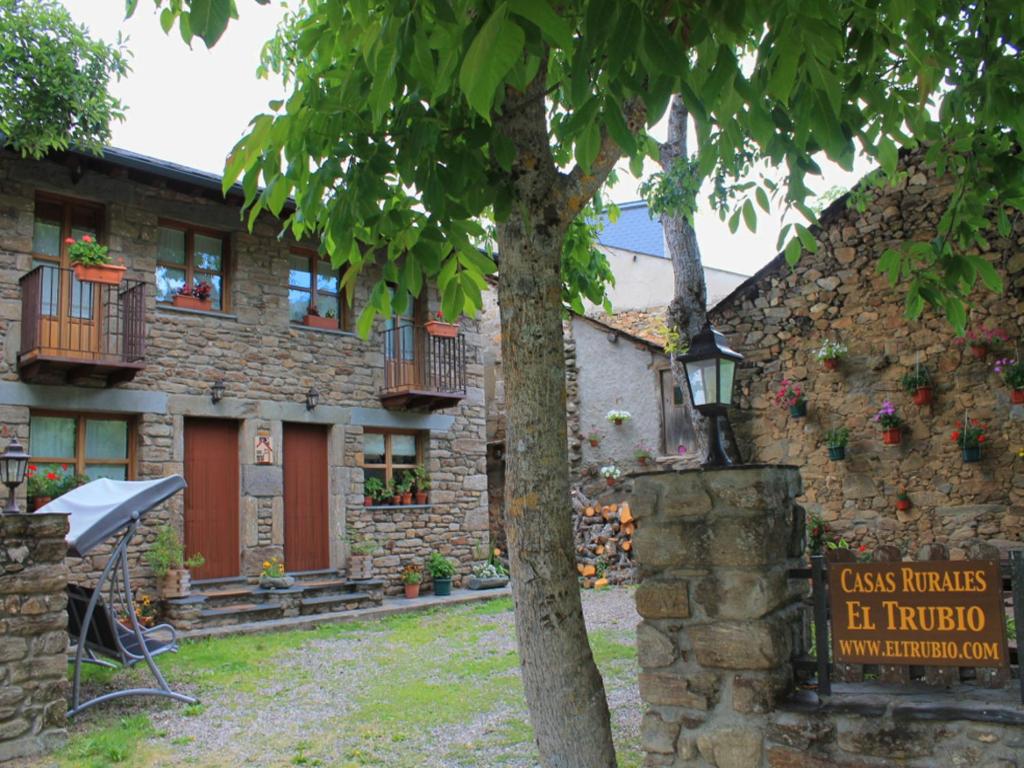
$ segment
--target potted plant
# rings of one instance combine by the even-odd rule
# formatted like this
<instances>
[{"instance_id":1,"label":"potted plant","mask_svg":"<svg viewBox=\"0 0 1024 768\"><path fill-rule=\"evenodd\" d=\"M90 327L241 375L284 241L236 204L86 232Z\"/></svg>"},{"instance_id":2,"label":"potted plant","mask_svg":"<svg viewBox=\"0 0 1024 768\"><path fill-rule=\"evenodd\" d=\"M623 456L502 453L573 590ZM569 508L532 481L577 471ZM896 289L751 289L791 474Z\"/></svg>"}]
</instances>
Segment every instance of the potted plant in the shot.
<instances>
[{"instance_id":1,"label":"potted plant","mask_svg":"<svg viewBox=\"0 0 1024 768\"><path fill-rule=\"evenodd\" d=\"M901 485L897 488L895 507L897 511L905 512L911 508L912 504L905 485Z\"/></svg>"},{"instance_id":2,"label":"potted plant","mask_svg":"<svg viewBox=\"0 0 1024 768\"><path fill-rule=\"evenodd\" d=\"M962 450L962 458L964 463L972 463L979 462L981 458L981 448L987 439L986 432L988 427L977 419L970 419L966 422L957 421L956 428L951 434L951 440L957 444Z\"/></svg>"},{"instance_id":3,"label":"potted plant","mask_svg":"<svg viewBox=\"0 0 1024 768\"><path fill-rule=\"evenodd\" d=\"M625 410L613 409L606 414L606 420L615 425L619 426L632 418L630 412Z\"/></svg>"},{"instance_id":4,"label":"potted plant","mask_svg":"<svg viewBox=\"0 0 1024 768\"><path fill-rule=\"evenodd\" d=\"M286 575L284 561L275 556L263 562L263 566L259 578L259 586L264 589L286 589L291 587L295 581L294 577Z\"/></svg>"},{"instance_id":5,"label":"potted plant","mask_svg":"<svg viewBox=\"0 0 1024 768\"><path fill-rule=\"evenodd\" d=\"M349 538L348 578L352 580L365 580L373 578L373 555L381 551L380 546L376 540L368 535L356 540Z\"/></svg>"},{"instance_id":6,"label":"potted plant","mask_svg":"<svg viewBox=\"0 0 1024 768\"><path fill-rule=\"evenodd\" d=\"M994 371L1002 376L1004 382L1010 390L1011 400L1012 404L1024 404L1024 363L1007 358L1003 358L996 361Z\"/></svg>"},{"instance_id":7,"label":"potted plant","mask_svg":"<svg viewBox=\"0 0 1024 768\"><path fill-rule=\"evenodd\" d=\"M788 407L790 414L793 418L802 418L806 416L807 412L807 401L801 387L788 379L783 379L775 395L774 399L777 406L782 407Z\"/></svg>"},{"instance_id":8,"label":"potted plant","mask_svg":"<svg viewBox=\"0 0 1024 768\"><path fill-rule=\"evenodd\" d=\"M189 557L185 558L185 550L176 528L164 524L158 530L152 545L145 555L145 559L157 579L159 592L164 599L189 597L191 581L189 570L200 567L206 562L202 554L196 553Z\"/></svg>"},{"instance_id":9,"label":"potted plant","mask_svg":"<svg viewBox=\"0 0 1024 768\"><path fill-rule=\"evenodd\" d=\"M500 550L496 549L488 560L473 566L472 574L466 582L466 587L473 590L490 589L503 587L509 582L508 571L499 558Z\"/></svg>"},{"instance_id":10,"label":"potted plant","mask_svg":"<svg viewBox=\"0 0 1024 768\"><path fill-rule=\"evenodd\" d=\"M918 365L914 369L907 372L901 379L901 385L906 392L912 395L913 401L918 406L930 404L933 399L933 385L928 368Z\"/></svg>"},{"instance_id":11,"label":"potted plant","mask_svg":"<svg viewBox=\"0 0 1024 768\"><path fill-rule=\"evenodd\" d=\"M426 505L429 500L429 492L431 488L431 480L430 475L425 466L419 464L413 471L415 479L415 503L418 505Z\"/></svg>"},{"instance_id":12,"label":"potted plant","mask_svg":"<svg viewBox=\"0 0 1024 768\"><path fill-rule=\"evenodd\" d=\"M903 420L896 414L895 405L890 401L884 400L882 406L878 412L872 417L872 421L879 423L883 430L883 443L887 445L901 444Z\"/></svg>"},{"instance_id":13,"label":"potted plant","mask_svg":"<svg viewBox=\"0 0 1024 768\"><path fill-rule=\"evenodd\" d=\"M371 477L364 482L364 506L371 506L376 502L380 502L384 497L385 485L379 478Z\"/></svg>"},{"instance_id":14,"label":"potted plant","mask_svg":"<svg viewBox=\"0 0 1024 768\"><path fill-rule=\"evenodd\" d=\"M150 597L139 590L132 602L137 622L141 628L146 629L154 627L157 619L157 606ZM119 612L118 619L119 623L130 629L134 626L128 612L123 610Z\"/></svg>"},{"instance_id":15,"label":"potted plant","mask_svg":"<svg viewBox=\"0 0 1024 768\"><path fill-rule=\"evenodd\" d=\"M189 309L209 311L212 305L212 285L205 281L200 281L193 286L183 285L176 291L172 298L173 306Z\"/></svg>"},{"instance_id":16,"label":"potted plant","mask_svg":"<svg viewBox=\"0 0 1024 768\"><path fill-rule=\"evenodd\" d=\"M446 322L443 319L443 313L439 311L435 314L435 318L425 323L425 328L428 334L435 337L448 338L453 338L457 337L460 325Z\"/></svg>"},{"instance_id":17,"label":"potted plant","mask_svg":"<svg viewBox=\"0 0 1024 768\"><path fill-rule=\"evenodd\" d=\"M600 471L601 476L605 478L608 485L613 487L615 483L621 476L621 471L616 465L609 465L601 468Z\"/></svg>"},{"instance_id":18,"label":"potted plant","mask_svg":"<svg viewBox=\"0 0 1024 768\"><path fill-rule=\"evenodd\" d=\"M653 451L642 443L638 442L635 447L634 453L634 457L640 465L646 465L647 461L653 457Z\"/></svg>"},{"instance_id":19,"label":"potted plant","mask_svg":"<svg viewBox=\"0 0 1024 768\"><path fill-rule=\"evenodd\" d=\"M385 498L390 500L391 505L396 506L401 506L401 492L398 490L396 481L393 479L387 483L385 487Z\"/></svg>"},{"instance_id":20,"label":"potted plant","mask_svg":"<svg viewBox=\"0 0 1024 768\"><path fill-rule=\"evenodd\" d=\"M846 451L846 447L848 443L850 434L850 429L845 426L841 426L827 430L825 437L828 450L828 456L831 461L840 461L845 459Z\"/></svg>"},{"instance_id":21,"label":"potted plant","mask_svg":"<svg viewBox=\"0 0 1024 768\"><path fill-rule=\"evenodd\" d=\"M400 498L399 504L407 506L411 505L413 500L412 488L414 484L415 480L413 473L407 470L403 472L400 479L395 482L395 492Z\"/></svg>"},{"instance_id":22,"label":"potted plant","mask_svg":"<svg viewBox=\"0 0 1024 768\"><path fill-rule=\"evenodd\" d=\"M420 567L411 563L405 566L401 574L400 578L404 586L405 598L410 599L418 597L422 580L422 573Z\"/></svg>"},{"instance_id":23,"label":"potted plant","mask_svg":"<svg viewBox=\"0 0 1024 768\"><path fill-rule=\"evenodd\" d=\"M110 263L109 251L108 247L98 243L89 235L85 233L79 241L71 237L66 238L64 243L68 245L68 256L74 270L75 276L79 281L114 285L118 285L124 278L126 267L122 265L115 265Z\"/></svg>"},{"instance_id":24,"label":"potted plant","mask_svg":"<svg viewBox=\"0 0 1024 768\"><path fill-rule=\"evenodd\" d=\"M999 328L988 328L983 325L976 330L972 329L967 331L964 337L956 338L956 344L967 344L974 358L980 360L985 360L990 353L999 354L1010 337L1005 331Z\"/></svg>"},{"instance_id":25,"label":"potted plant","mask_svg":"<svg viewBox=\"0 0 1024 768\"><path fill-rule=\"evenodd\" d=\"M831 532L829 527L821 516L812 514L807 523L807 534L808 548L811 554L821 554L825 547L826 539Z\"/></svg>"},{"instance_id":26,"label":"potted plant","mask_svg":"<svg viewBox=\"0 0 1024 768\"><path fill-rule=\"evenodd\" d=\"M452 579L456 572L455 564L448 558L435 551L431 553L427 560L426 567L433 581L434 594L438 596L446 596L451 595Z\"/></svg>"},{"instance_id":27,"label":"potted plant","mask_svg":"<svg viewBox=\"0 0 1024 768\"><path fill-rule=\"evenodd\" d=\"M338 324L336 314L333 310L329 310L321 317L319 307L312 303L307 306L307 311L303 318L303 325L323 329L338 329Z\"/></svg>"},{"instance_id":28,"label":"potted plant","mask_svg":"<svg viewBox=\"0 0 1024 768\"><path fill-rule=\"evenodd\" d=\"M599 446L602 440L602 434L595 429L597 428L592 428L590 432L588 432L587 437L591 447L595 448Z\"/></svg>"},{"instance_id":29,"label":"potted plant","mask_svg":"<svg viewBox=\"0 0 1024 768\"><path fill-rule=\"evenodd\" d=\"M817 359L821 362L825 370L834 371L838 369L841 358L847 354L848 350L846 345L838 341L834 341L830 339L825 339L816 354Z\"/></svg>"}]
</instances>

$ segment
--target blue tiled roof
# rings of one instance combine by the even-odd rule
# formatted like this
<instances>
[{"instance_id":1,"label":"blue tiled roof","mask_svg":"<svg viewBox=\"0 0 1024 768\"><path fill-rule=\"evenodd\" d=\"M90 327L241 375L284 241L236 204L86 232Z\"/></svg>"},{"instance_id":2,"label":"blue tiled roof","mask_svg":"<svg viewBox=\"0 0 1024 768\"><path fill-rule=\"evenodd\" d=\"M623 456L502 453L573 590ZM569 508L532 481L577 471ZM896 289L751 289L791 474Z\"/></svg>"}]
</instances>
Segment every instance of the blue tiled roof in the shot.
<instances>
[{"instance_id":1,"label":"blue tiled roof","mask_svg":"<svg viewBox=\"0 0 1024 768\"><path fill-rule=\"evenodd\" d=\"M646 202L637 201L619 205L620 214L617 221L613 223L609 221L607 215L602 215L601 220L604 226L598 237L598 241L601 245L666 258L662 226L658 219L651 219Z\"/></svg>"}]
</instances>

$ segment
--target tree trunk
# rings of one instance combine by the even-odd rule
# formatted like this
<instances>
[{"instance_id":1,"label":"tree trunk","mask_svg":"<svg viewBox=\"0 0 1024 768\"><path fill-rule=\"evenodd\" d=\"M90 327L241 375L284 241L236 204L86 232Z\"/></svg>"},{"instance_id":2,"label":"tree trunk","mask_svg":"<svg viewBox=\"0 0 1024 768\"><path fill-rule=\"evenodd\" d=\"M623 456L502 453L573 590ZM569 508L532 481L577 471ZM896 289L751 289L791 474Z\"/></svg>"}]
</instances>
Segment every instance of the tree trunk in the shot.
<instances>
[{"instance_id":1,"label":"tree trunk","mask_svg":"<svg viewBox=\"0 0 1024 768\"><path fill-rule=\"evenodd\" d=\"M519 108L507 107L500 126L518 149L518 159L507 181L514 197L511 216L497 226L500 263L498 286L507 408L505 515L522 680L541 761L546 768L615 768L616 762L605 690L588 644L574 559L569 486L565 378L561 309L561 253L566 226L563 206L558 205L555 190L559 176L550 153L544 115L543 78L538 78L535 89Z\"/></svg>"}]
</instances>

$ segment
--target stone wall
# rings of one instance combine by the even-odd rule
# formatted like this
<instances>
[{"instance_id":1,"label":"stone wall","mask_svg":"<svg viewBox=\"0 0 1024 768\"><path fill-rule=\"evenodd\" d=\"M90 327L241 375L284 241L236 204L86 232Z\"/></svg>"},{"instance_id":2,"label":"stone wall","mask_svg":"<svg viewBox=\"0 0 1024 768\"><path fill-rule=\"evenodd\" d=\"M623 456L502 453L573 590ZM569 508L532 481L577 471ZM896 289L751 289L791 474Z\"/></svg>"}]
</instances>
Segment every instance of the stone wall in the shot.
<instances>
[{"instance_id":1,"label":"stone wall","mask_svg":"<svg viewBox=\"0 0 1024 768\"><path fill-rule=\"evenodd\" d=\"M0 516L0 631L0 761L41 753L53 748L66 738L67 613L66 609L68 573L64 563L67 516L55 514Z\"/></svg>"},{"instance_id":2,"label":"stone wall","mask_svg":"<svg viewBox=\"0 0 1024 768\"><path fill-rule=\"evenodd\" d=\"M891 287L875 266L884 249L905 241L923 241L932 238L952 187L912 156L904 161L905 178L893 189L873 193L865 213L858 213L840 199L823 214L817 234L818 253L804 253L794 269L778 258L710 312L711 320L746 357L737 381L738 402L731 415L744 460L793 464L801 467L806 493L802 500L809 514L821 514L836 533L859 545L896 544L907 554L932 541L949 543L955 552L967 539L979 537L998 543L1003 551L1024 536L1024 463L1016 454L1024 445L1024 407L1011 405L1007 389L990 367L956 344L950 324L931 309L915 322L904 316L905 286ZM1024 325L1024 220L1017 216L1010 238L990 232L991 251L983 255L1006 280L1004 296L977 291L970 316L971 327L1000 327L1011 335L1010 356L1016 356ZM982 463L964 464L949 435L966 412L990 425ZM928 367L937 385L934 405L918 408L900 386L901 377L919 363ZM888 398L908 422L901 445L883 446L879 427L869 420ZM799 383L808 394L808 418L794 419L771 401L784 377ZM838 372L825 372L814 356L825 338L842 340L850 349ZM844 425L853 430L845 461L829 462L824 442L825 430ZM895 492L906 484L913 506L906 514L894 510Z\"/></svg>"},{"instance_id":3,"label":"stone wall","mask_svg":"<svg viewBox=\"0 0 1024 768\"><path fill-rule=\"evenodd\" d=\"M243 574L252 576L266 554L280 554L283 546L282 425L287 422L316 423L329 428L331 566L345 567L341 536L349 522L389 540L389 524L409 523L427 544L459 560L462 573L469 573L474 544L487 543L485 420L482 344L478 319L462 319L467 352L467 396L459 405L444 412L452 418L382 410L379 393L384 383L384 355L380 327L365 341L351 333L308 328L288 321L288 256L291 240L279 234L279 223L264 214L248 233L236 201L223 202L217 194L133 174L88 170L73 182L69 168L56 162L23 160L7 152L0 153L0 332L5 340L0 367L0 414L32 452L28 425L32 408L133 414L136 426L136 478L143 479L184 472L183 426L187 417L226 418L239 422L241 475L240 506ZM146 282L147 367L132 381L111 388L27 385L18 381L21 303L17 280L31 268L34 201L40 191L104 204L105 238L114 259L124 258L128 278ZM227 313L185 311L155 302L156 237L161 217L227 232L230 246L231 300ZM433 477L433 519L395 509L382 529L363 512L362 429L369 425L419 430L426 435L426 460ZM147 518L131 553L135 572L146 589L152 585L142 557L161 523L182 524L183 497L179 494ZM270 429L276 450L272 467L254 465L253 436ZM108 553L98 548L89 559L73 566L79 580L92 578ZM320 392L320 404L313 412L305 409L305 394L312 386ZM213 381L225 381L224 399L213 405L209 393ZM361 311L369 287L364 279L356 290L354 313ZM399 568L382 567L383 576L396 579ZM437 296L430 294L426 313L437 307Z\"/></svg>"}]
</instances>

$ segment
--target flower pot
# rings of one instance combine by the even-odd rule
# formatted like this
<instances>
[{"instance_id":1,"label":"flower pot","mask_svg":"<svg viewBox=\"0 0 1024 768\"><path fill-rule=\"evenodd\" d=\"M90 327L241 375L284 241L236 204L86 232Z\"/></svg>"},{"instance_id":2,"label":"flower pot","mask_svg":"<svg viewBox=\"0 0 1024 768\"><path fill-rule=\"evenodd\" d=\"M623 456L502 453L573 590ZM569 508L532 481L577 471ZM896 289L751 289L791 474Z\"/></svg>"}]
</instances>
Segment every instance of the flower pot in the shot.
<instances>
[{"instance_id":1,"label":"flower pot","mask_svg":"<svg viewBox=\"0 0 1024 768\"><path fill-rule=\"evenodd\" d=\"M647 462L648 458L649 457L643 456L641 457L637 457L637 461L641 466L645 466Z\"/></svg>"},{"instance_id":2,"label":"flower pot","mask_svg":"<svg viewBox=\"0 0 1024 768\"><path fill-rule=\"evenodd\" d=\"M404 594L407 599L413 599L419 597L420 588L421 584L418 583L414 584L404 584Z\"/></svg>"},{"instance_id":3,"label":"flower pot","mask_svg":"<svg viewBox=\"0 0 1024 768\"><path fill-rule=\"evenodd\" d=\"M425 328L428 334L435 337L446 338L454 338L458 335L459 327L458 325L435 320L425 323Z\"/></svg>"},{"instance_id":4,"label":"flower pot","mask_svg":"<svg viewBox=\"0 0 1024 768\"><path fill-rule=\"evenodd\" d=\"M790 406L789 411L792 418L802 418L806 416L807 412L807 402L804 400Z\"/></svg>"},{"instance_id":5,"label":"flower pot","mask_svg":"<svg viewBox=\"0 0 1024 768\"><path fill-rule=\"evenodd\" d=\"M841 461L845 459L846 451L846 445L839 445L837 446L828 446L828 456L831 461Z\"/></svg>"},{"instance_id":6,"label":"flower pot","mask_svg":"<svg viewBox=\"0 0 1024 768\"><path fill-rule=\"evenodd\" d=\"M158 586L161 596L166 599L183 598L188 597L190 593L191 581L190 574L187 569L170 569L164 577L159 581Z\"/></svg>"},{"instance_id":7,"label":"flower pot","mask_svg":"<svg viewBox=\"0 0 1024 768\"><path fill-rule=\"evenodd\" d=\"M1016 404L1024 404L1024 390L1013 389L1011 392L1011 403Z\"/></svg>"},{"instance_id":8,"label":"flower pot","mask_svg":"<svg viewBox=\"0 0 1024 768\"><path fill-rule=\"evenodd\" d=\"M74 264L73 267L76 278L81 282L99 283L110 285L118 285L123 280L126 270L125 266L109 264L86 265L82 264Z\"/></svg>"},{"instance_id":9,"label":"flower pot","mask_svg":"<svg viewBox=\"0 0 1024 768\"><path fill-rule=\"evenodd\" d=\"M911 503L909 499L897 499L895 503L895 507L897 511L908 511L911 507Z\"/></svg>"},{"instance_id":10,"label":"flower pot","mask_svg":"<svg viewBox=\"0 0 1024 768\"><path fill-rule=\"evenodd\" d=\"M916 390L913 396L913 401L916 405L921 406L932 403L933 399L933 391L931 387L923 387Z\"/></svg>"},{"instance_id":11,"label":"flower pot","mask_svg":"<svg viewBox=\"0 0 1024 768\"><path fill-rule=\"evenodd\" d=\"M902 439L902 430L898 428L883 429L883 443L887 445L893 445L900 444Z\"/></svg>"},{"instance_id":12,"label":"flower pot","mask_svg":"<svg viewBox=\"0 0 1024 768\"><path fill-rule=\"evenodd\" d=\"M505 577L482 578L475 576L470 576L465 584L466 588L472 590L479 590L501 588L508 584L509 579Z\"/></svg>"},{"instance_id":13,"label":"flower pot","mask_svg":"<svg viewBox=\"0 0 1024 768\"><path fill-rule=\"evenodd\" d=\"M425 491L417 491L415 494L415 503L418 505L427 505L429 498L429 494Z\"/></svg>"},{"instance_id":14,"label":"flower pot","mask_svg":"<svg viewBox=\"0 0 1024 768\"><path fill-rule=\"evenodd\" d=\"M358 555L354 554L349 556L348 569L347 576L349 580L365 580L373 578L373 558L369 555Z\"/></svg>"},{"instance_id":15,"label":"flower pot","mask_svg":"<svg viewBox=\"0 0 1024 768\"><path fill-rule=\"evenodd\" d=\"M981 461L981 446L965 447L962 448L962 457L964 463L975 463Z\"/></svg>"},{"instance_id":16,"label":"flower pot","mask_svg":"<svg viewBox=\"0 0 1024 768\"><path fill-rule=\"evenodd\" d=\"M608 486L614 486L615 484L615 478L609 477L605 479Z\"/></svg>"},{"instance_id":17,"label":"flower pot","mask_svg":"<svg viewBox=\"0 0 1024 768\"><path fill-rule=\"evenodd\" d=\"M434 588L434 594L437 596L448 596L451 594L452 582L452 578L434 578L433 582Z\"/></svg>"},{"instance_id":18,"label":"flower pot","mask_svg":"<svg viewBox=\"0 0 1024 768\"><path fill-rule=\"evenodd\" d=\"M205 311L210 311L212 306L212 299L201 299L191 296L175 294L172 298L172 302L173 306L182 308Z\"/></svg>"},{"instance_id":19,"label":"flower pot","mask_svg":"<svg viewBox=\"0 0 1024 768\"><path fill-rule=\"evenodd\" d=\"M624 419L620 418L614 418L613 420L612 418L612 423L617 426L621 426L624 422Z\"/></svg>"},{"instance_id":20,"label":"flower pot","mask_svg":"<svg viewBox=\"0 0 1024 768\"><path fill-rule=\"evenodd\" d=\"M374 500L372 496L364 496L364 506L368 507L373 505Z\"/></svg>"},{"instance_id":21,"label":"flower pot","mask_svg":"<svg viewBox=\"0 0 1024 768\"><path fill-rule=\"evenodd\" d=\"M974 345L970 345L970 350L973 357L978 360L983 360L987 359L988 351L987 347L979 345Z\"/></svg>"},{"instance_id":22,"label":"flower pot","mask_svg":"<svg viewBox=\"0 0 1024 768\"><path fill-rule=\"evenodd\" d=\"M600 445L600 440L598 440L590 439L589 442L591 447L596 448Z\"/></svg>"},{"instance_id":23,"label":"flower pot","mask_svg":"<svg viewBox=\"0 0 1024 768\"><path fill-rule=\"evenodd\" d=\"M407 506L412 504L413 499L413 495L410 491L405 493L401 494L401 504Z\"/></svg>"},{"instance_id":24,"label":"flower pot","mask_svg":"<svg viewBox=\"0 0 1024 768\"><path fill-rule=\"evenodd\" d=\"M31 498L29 506L31 511L36 511L52 501L52 497L44 496L37 496Z\"/></svg>"},{"instance_id":25,"label":"flower pot","mask_svg":"<svg viewBox=\"0 0 1024 768\"><path fill-rule=\"evenodd\" d=\"M822 364L824 369L828 371L834 371L838 370L839 366L839 358L827 358L822 360Z\"/></svg>"},{"instance_id":26,"label":"flower pot","mask_svg":"<svg viewBox=\"0 0 1024 768\"><path fill-rule=\"evenodd\" d=\"M261 574L259 578L259 586L264 589L286 589L292 587L295 581L294 577L285 575L286 576L274 577Z\"/></svg>"},{"instance_id":27,"label":"flower pot","mask_svg":"<svg viewBox=\"0 0 1024 768\"><path fill-rule=\"evenodd\" d=\"M339 326L337 318L324 317L306 314L303 318L303 325L316 328L337 330Z\"/></svg>"},{"instance_id":28,"label":"flower pot","mask_svg":"<svg viewBox=\"0 0 1024 768\"><path fill-rule=\"evenodd\" d=\"M393 506L400 506L401 504L401 497L400 495L396 495L392 497L391 502Z\"/></svg>"}]
</instances>

